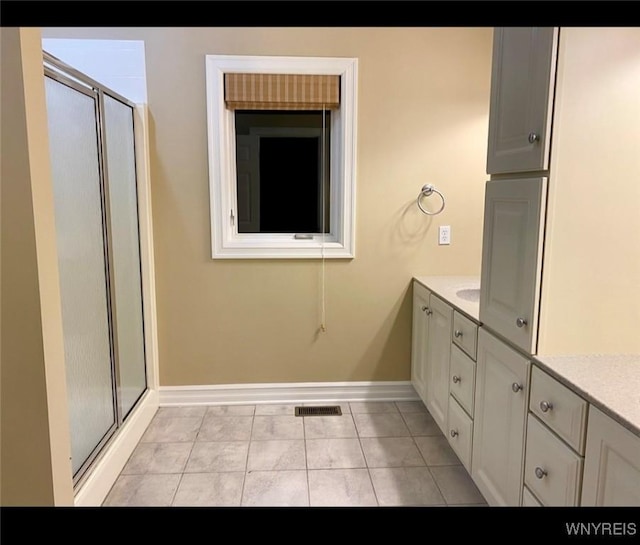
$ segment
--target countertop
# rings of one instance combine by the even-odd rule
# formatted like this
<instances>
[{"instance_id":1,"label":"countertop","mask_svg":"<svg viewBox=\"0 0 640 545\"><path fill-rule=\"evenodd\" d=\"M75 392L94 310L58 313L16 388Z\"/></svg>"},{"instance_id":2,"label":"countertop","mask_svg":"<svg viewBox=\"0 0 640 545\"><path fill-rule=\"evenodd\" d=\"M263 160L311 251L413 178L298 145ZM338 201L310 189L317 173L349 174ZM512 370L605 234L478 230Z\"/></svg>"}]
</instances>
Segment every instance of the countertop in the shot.
<instances>
[{"instance_id":1,"label":"countertop","mask_svg":"<svg viewBox=\"0 0 640 545\"><path fill-rule=\"evenodd\" d=\"M617 354L613 355L593 354L583 355L545 355L529 356L532 361L555 378L606 414L637 435L640 435L640 354ZM474 302L460 298L456 292L461 289L480 288L480 277L466 276L413 276L415 280L472 319L479 323L479 301Z\"/></svg>"},{"instance_id":2,"label":"countertop","mask_svg":"<svg viewBox=\"0 0 640 545\"><path fill-rule=\"evenodd\" d=\"M414 279L428 289L448 302L470 318L479 323L479 301L470 301L459 297L456 292L462 289L476 289L480 287L480 278L472 276L415 276Z\"/></svg>"},{"instance_id":3,"label":"countertop","mask_svg":"<svg viewBox=\"0 0 640 545\"><path fill-rule=\"evenodd\" d=\"M615 355L589 354L587 355L533 356L533 362L573 390L595 406L634 433L640 436L640 354L625 354Z\"/></svg>"}]
</instances>

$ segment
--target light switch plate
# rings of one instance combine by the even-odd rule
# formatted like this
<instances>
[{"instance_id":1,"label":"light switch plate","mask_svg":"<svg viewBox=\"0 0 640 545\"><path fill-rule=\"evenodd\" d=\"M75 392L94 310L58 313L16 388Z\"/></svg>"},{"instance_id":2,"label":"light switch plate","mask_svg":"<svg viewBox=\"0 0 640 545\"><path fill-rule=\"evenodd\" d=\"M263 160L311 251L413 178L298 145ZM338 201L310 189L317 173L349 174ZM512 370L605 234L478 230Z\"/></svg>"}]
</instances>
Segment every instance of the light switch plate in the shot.
<instances>
[{"instance_id":1,"label":"light switch plate","mask_svg":"<svg viewBox=\"0 0 640 545\"><path fill-rule=\"evenodd\" d=\"M451 242L451 230L450 226L446 225L444 226L439 226L439 245L449 245Z\"/></svg>"}]
</instances>

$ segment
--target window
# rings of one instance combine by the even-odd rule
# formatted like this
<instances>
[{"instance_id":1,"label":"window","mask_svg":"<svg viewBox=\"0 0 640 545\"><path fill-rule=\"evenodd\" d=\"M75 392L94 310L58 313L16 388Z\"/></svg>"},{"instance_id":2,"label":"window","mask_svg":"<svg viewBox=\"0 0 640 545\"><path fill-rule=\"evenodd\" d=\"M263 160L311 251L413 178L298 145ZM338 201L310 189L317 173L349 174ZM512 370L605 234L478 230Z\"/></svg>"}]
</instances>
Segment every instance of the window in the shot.
<instances>
[{"instance_id":1,"label":"window","mask_svg":"<svg viewBox=\"0 0 640 545\"><path fill-rule=\"evenodd\" d=\"M350 258L354 256L355 164L355 132L357 59L340 58L206 56L212 246L212 258ZM244 103L234 95L234 85L262 89L262 83L238 83L246 74L250 81L258 82L256 74L271 81L285 75L330 76L340 101L326 107L305 102L286 109L258 99Z\"/></svg>"}]
</instances>

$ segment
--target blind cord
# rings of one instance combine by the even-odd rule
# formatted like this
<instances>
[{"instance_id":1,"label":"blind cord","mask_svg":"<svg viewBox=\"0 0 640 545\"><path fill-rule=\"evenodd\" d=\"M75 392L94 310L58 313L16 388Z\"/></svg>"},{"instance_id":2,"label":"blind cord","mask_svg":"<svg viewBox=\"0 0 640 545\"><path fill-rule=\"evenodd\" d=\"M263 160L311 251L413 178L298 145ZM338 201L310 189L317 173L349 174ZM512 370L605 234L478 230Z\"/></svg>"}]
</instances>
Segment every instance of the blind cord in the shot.
<instances>
[{"instance_id":1,"label":"blind cord","mask_svg":"<svg viewBox=\"0 0 640 545\"><path fill-rule=\"evenodd\" d=\"M325 207L326 199L325 167L326 161L326 151L325 147L326 143L326 117L325 106L323 103L322 116L322 132L321 155L321 173L322 203L321 208L322 218L321 222L322 226L321 249L321 317L320 329L322 333L326 332L326 298L325 265L325 243L326 227L325 223L326 213Z\"/></svg>"}]
</instances>

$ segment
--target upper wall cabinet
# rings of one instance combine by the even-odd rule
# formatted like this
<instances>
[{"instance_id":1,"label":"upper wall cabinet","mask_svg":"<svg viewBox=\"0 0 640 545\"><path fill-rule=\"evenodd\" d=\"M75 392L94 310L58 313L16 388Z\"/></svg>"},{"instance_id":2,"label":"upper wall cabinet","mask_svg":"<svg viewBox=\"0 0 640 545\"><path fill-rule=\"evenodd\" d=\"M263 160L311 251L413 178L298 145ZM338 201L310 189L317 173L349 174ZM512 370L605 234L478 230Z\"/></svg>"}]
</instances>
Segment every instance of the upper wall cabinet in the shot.
<instances>
[{"instance_id":1,"label":"upper wall cabinet","mask_svg":"<svg viewBox=\"0 0 640 545\"><path fill-rule=\"evenodd\" d=\"M540 171L548 169L551 121L557 50L558 28L523 27L519 28L495 28L494 35L487 168L487 174Z\"/></svg>"}]
</instances>

